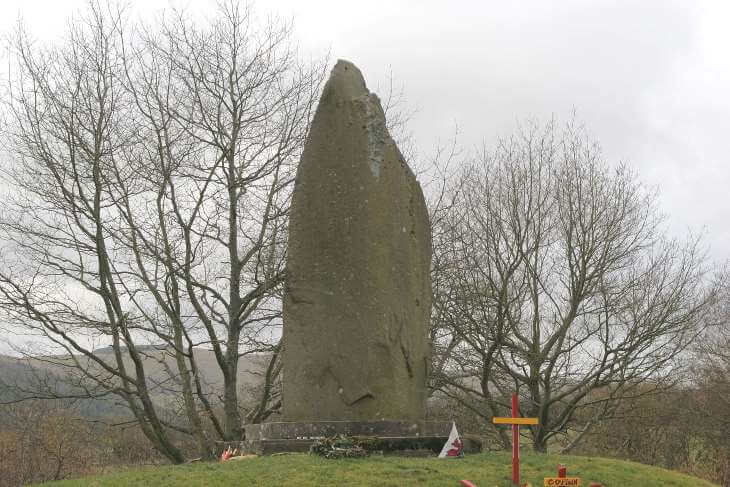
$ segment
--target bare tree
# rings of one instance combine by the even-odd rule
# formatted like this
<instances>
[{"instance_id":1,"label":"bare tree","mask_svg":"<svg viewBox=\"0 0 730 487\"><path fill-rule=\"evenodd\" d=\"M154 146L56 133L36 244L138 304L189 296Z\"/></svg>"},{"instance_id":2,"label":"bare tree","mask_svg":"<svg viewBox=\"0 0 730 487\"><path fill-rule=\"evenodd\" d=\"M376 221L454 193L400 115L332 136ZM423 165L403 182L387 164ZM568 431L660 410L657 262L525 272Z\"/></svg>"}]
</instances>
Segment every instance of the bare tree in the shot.
<instances>
[{"instance_id":1,"label":"bare tree","mask_svg":"<svg viewBox=\"0 0 730 487\"><path fill-rule=\"evenodd\" d=\"M571 124L562 132L552 122L542 127L532 123L513 137L501 140L493 152L485 151L459 175L450 217L442 220L437 260L444 269L435 300L439 345L445 351L443 372L436 383L441 390L486 418L506 413L511 392L518 390L522 399L522 415L538 417L540 424L530 429L535 450L545 451L551 437L565 432L579 409L592 411L579 427L585 432L622 397L647 392L647 382L659 388L676 378L677 358L700 331L710 296L703 285L704 266L698 240L683 244L664 238L653 197L624 165L612 169L602 160L598 146Z\"/></svg>"},{"instance_id":2,"label":"bare tree","mask_svg":"<svg viewBox=\"0 0 730 487\"><path fill-rule=\"evenodd\" d=\"M724 485L730 484L730 268L726 262L716 277L717 294L713 308L712 323L695 348L694 359L695 364L692 386L693 408L685 413L683 419L694 426L693 436L698 438L703 450L702 459L712 479Z\"/></svg>"},{"instance_id":3,"label":"bare tree","mask_svg":"<svg viewBox=\"0 0 730 487\"><path fill-rule=\"evenodd\" d=\"M730 267L727 262L719 271L715 279L716 294L712 309L712 313L710 321L711 325L695 347L696 358L703 369L713 369L718 374L716 378L730 385ZM726 399L726 404L730 407L730 398Z\"/></svg>"},{"instance_id":4,"label":"bare tree","mask_svg":"<svg viewBox=\"0 0 730 487\"><path fill-rule=\"evenodd\" d=\"M274 19L260 25L250 9L235 3L222 4L212 22L201 27L178 11L142 27L130 23L122 10L92 2L85 16L73 23L63 46L44 48L33 43L21 28L11 44L16 61L4 105L9 120L3 129L10 158L2 174L14 195L3 202L0 230L3 268L0 272L0 305L6 321L26 333L38 335L50 347L30 354L67 368L77 395L120 397L157 449L172 461L181 463L185 455L170 437L171 430L195 437L201 457L213 452L204 417L220 439L240 439L243 435L237 366L242 355L266 351L273 357L266 383L273 385L277 370L280 284L283 278L288 200L296 162L302 147L323 74L323 63L303 65L291 43L291 26ZM212 350L223 377L222 395L206 388L194 352L203 349ZM169 417L155 400L160 393L179 397L184 417ZM277 408L268 387L251 418L261 420ZM169 379L152 379L146 371L151 359L163 363ZM172 367L146 344L164 345L164 354L174 359ZM112 357L95 352L99 345L111 345Z\"/></svg>"},{"instance_id":5,"label":"bare tree","mask_svg":"<svg viewBox=\"0 0 730 487\"><path fill-rule=\"evenodd\" d=\"M3 420L0 424L0 477L3 481L3 485L24 485L30 483L59 480L68 477L72 474L87 473L95 459L89 458L95 446L93 425L75 421L75 407L67 401L28 401L24 403L0 406Z\"/></svg>"},{"instance_id":6,"label":"bare tree","mask_svg":"<svg viewBox=\"0 0 730 487\"><path fill-rule=\"evenodd\" d=\"M152 176L151 186L156 190L156 231L146 227L129 245L141 254L153 254L166 264L165 278L174 284L175 293L186 293L189 312L200 326L194 336L205 337L201 344L211 347L224 378L222 435L228 439L242 438L242 423L238 405L237 371L240 355L266 351L278 357L270 328L280 317L277 293L283 278L283 264L290 186L323 75L323 65L301 66L290 43L290 25L274 23L258 28L250 9L233 4L223 6L219 18L203 30L178 12L157 32L148 28L127 69L127 84L134 97L146 131L142 157L133 152L129 159L145 161L138 171ZM135 205L129 204L122 211L132 222ZM186 337L189 349L194 338Z\"/></svg>"}]
</instances>

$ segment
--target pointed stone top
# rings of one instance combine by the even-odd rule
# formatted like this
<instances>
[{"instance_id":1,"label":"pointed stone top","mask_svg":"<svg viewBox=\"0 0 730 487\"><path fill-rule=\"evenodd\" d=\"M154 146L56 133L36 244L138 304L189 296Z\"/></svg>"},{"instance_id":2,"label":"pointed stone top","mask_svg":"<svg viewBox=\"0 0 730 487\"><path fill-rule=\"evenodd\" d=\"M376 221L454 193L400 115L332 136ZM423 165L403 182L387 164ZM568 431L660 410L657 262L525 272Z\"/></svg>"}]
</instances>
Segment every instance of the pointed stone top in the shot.
<instances>
[{"instance_id":1,"label":"pointed stone top","mask_svg":"<svg viewBox=\"0 0 730 487\"><path fill-rule=\"evenodd\" d=\"M336 101L343 100L350 100L364 96L369 94L365 81L361 72L354 64L348 61L339 59L333 69L324 89L323 97L335 97Z\"/></svg>"}]
</instances>

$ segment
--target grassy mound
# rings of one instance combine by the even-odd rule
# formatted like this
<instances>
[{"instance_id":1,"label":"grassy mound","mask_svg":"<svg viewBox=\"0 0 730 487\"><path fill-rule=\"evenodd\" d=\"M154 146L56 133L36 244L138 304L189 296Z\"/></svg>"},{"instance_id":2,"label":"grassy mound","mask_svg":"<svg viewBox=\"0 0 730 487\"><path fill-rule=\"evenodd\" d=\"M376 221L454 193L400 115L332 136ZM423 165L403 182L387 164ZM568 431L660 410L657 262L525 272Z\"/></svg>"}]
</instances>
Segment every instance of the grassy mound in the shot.
<instances>
[{"instance_id":1,"label":"grassy mound","mask_svg":"<svg viewBox=\"0 0 730 487\"><path fill-rule=\"evenodd\" d=\"M55 487L88 486L228 486L232 485L259 486L285 485L290 486L458 486L461 479L471 480L479 487L509 487L511 478L511 454L499 452L470 455L462 459L408 458L371 456L367 458L330 460L304 454L291 454L244 459L219 463L198 463L180 466L168 466L122 471L100 476L43 484ZM714 485L687 475L630 462L603 458L526 454L522 458L522 483L529 481L533 487L543 486L543 477L556 475L558 462L568 466L568 475L581 477L586 487L592 482L600 482L607 487L630 485L646 487L701 487Z\"/></svg>"}]
</instances>

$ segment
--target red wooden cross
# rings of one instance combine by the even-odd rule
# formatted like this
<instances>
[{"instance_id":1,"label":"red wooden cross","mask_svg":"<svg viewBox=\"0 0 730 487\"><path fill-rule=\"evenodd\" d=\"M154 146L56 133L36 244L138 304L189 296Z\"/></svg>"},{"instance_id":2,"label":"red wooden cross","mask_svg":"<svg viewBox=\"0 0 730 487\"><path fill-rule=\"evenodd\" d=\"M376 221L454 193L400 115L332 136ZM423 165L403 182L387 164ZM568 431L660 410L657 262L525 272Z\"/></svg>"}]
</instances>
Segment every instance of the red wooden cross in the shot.
<instances>
[{"instance_id":1,"label":"red wooden cross","mask_svg":"<svg viewBox=\"0 0 730 487\"><path fill-rule=\"evenodd\" d=\"M512 448L513 453L512 464L512 481L514 485L519 487L520 483L519 452L519 425L534 425L538 424L538 418L526 418L518 417L519 413L518 398L517 394L512 394L512 417L493 417L493 424L511 424L512 426L513 441Z\"/></svg>"}]
</instances>

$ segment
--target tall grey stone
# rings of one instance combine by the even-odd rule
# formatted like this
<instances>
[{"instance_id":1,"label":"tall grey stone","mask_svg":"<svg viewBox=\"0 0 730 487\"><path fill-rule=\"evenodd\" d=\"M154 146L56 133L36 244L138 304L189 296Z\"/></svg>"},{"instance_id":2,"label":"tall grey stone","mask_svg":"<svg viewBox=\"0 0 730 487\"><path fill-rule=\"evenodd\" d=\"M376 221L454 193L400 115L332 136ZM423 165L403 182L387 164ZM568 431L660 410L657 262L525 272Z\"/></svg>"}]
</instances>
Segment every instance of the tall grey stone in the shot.
<instances>
[{"instance_id":1,"label":"tall grey stone","mask_svg":"<svg viewBox=\"0 0 730 487\"><path fill-rule=\"evenodd\" d=\"M386 129L384 113L377 95L370 93L359 70L350 62L339 60L324 88L298 169L291 208L286 292L284 301L283 414L286 421L349 420L369 421L392 420L417 421L424 418L429 351L427 339L431 299L430 275L431 237L428 215L421 187Z\"/></svg>"}]
</instances>

